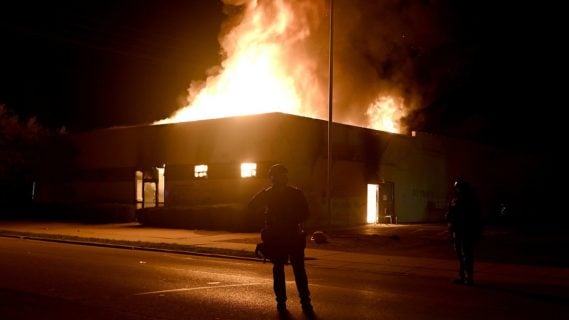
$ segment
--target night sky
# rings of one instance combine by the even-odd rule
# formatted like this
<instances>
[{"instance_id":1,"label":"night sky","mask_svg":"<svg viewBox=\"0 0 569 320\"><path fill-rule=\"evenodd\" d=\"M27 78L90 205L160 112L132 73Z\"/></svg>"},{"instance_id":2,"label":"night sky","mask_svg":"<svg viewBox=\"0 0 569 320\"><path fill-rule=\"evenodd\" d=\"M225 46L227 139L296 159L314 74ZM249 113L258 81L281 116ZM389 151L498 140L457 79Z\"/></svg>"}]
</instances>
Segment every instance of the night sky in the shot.
<instances>
[{"instance_id":1,"label":"night sky","mask_svg":"<svg viewBox=\"0 0 569 320\"><path fill-rule=\"evenodd\" d=\"M179 107L191 80L202 78L209 67L218 63L218 49L217 36L223 15L221 2L215 1L98 1L38 2L17 1L17 5L0 3L0 74L0 102L23 117L38 116L40 122L50 126L64 126L73 131L102 127L148 123L168 116Z\"/></svg>"},{"instance_id":2,"label":"night sky","mask_svg":"<svg viewBox=\"0 0 569 320\"><path fill-rule=\"evenodd\" d=\"M53 128L64 126L71 132L97 128L148 123L167 117L184 104L190 82L205 78L207 69L220 63L218 37L224 16L222 1L206 0L131 1L123 0L22 2L0 3L0 102L23 118L37 116L40 123ZM389 76L404 68L395 57L401 52L412 58L413 65L403 77L392 77L413 83L422 105L406 119L411 128L515 147L543 148L544 138L556 135L561 127L560 114L567 104L560 96L563 79L562 42L560 23L551 13L557 10L534 5L497 6L491 1L405 1L338 0L336 16L344 16L336 19L339 34L356 9L365 11L359 18L402 30L387 33L392 56L378 60L370 49L365 56L375 72ZM360 31L350 29L352 39L366 40L364 35L375 35L371 29ZM428 8L429 16L423 20L421 11L413 12L408 8ZM405 39L404 34L416 35Z\"/></svg>"}]
</instances>

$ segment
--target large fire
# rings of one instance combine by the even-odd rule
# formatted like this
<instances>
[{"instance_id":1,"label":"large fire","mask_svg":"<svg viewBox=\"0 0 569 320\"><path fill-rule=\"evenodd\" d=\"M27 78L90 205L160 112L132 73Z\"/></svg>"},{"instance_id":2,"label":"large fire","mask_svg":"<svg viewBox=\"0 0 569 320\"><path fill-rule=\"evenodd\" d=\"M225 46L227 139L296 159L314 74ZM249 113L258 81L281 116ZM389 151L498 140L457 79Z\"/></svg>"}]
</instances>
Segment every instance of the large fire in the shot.
<instances>
[{"instance_id":1,"label":"large fire","mask_svg":"<svg viewBox=\"0 0 569 320\"><path fill-rule=\"evenodd\" d=\"M280 112L314 118L327 119L328 101L328 78L317 69L321 59L328 59L328 54L317 56L310 52L308 42L313 40L312 31L329 18L329 12L325 0L304 1L280 0L265 1L255 0L223 0L228 5L243 6L241 21L220 39L224 59L217 73L200 82L193 82L189 89L188 105L177 111L172 117L155 122L161 124L273 112ZM403 100L397 97L378 95L377 99L368 107L365 116L368 121L357 125L390 132L401 132L400 120L405 114Z\"/></svg>"},{"instance_id":2,"label":"large fire","mask_svg":"<svg viewBox=\"0 0 569 320\"><path fill-rule=\"evenodd\" d=\"M369 120L369 127L373 129L397 133L404 131L400 120L406 115L406 111L403 99L390 96L380 96L367 108L366 115Z\"/></svg>"}]
</instances>

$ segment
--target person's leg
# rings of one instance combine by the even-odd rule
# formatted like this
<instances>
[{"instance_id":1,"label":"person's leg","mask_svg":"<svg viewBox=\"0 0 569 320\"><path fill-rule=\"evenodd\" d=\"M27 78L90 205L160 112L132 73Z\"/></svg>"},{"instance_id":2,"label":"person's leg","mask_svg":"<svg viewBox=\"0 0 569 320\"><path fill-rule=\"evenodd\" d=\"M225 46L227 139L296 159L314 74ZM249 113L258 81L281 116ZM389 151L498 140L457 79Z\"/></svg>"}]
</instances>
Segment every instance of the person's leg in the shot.
<instances>
[{"instance_id":1,"label":"person's leg","mask_svg":"<svg viewBox=\"0 0 569 320\"><path fill-rule=\"evenodd\" d=\"M305 267L304 260L304 249L295 250L290 256L292 266L295 277L295 281L299 296L302 306L305 311L312 311L310 296L310 292L308 286L308 280Z\"/></svg>"},{"instance_id":2,"label":"person's leg","mask_svg":"<svg viewBox=\"0 0 569 320\"><path fill-rule=\"evenodd\" d=\"M473 285L473 272L474 256L473 258L474 252L474 241L471 239L465 239L463 242L463 255L464 263L465 279L465 283L469 285Z\"/></svg>"},{"instance_id":3,"label":"person's leg","mask_svg":"<svg viewBox=\"0 0 569 320\"><path fill-rule=\"evenodd\" d=\"M286 311L286 303L287 299L286 292L285 273L284 268L285 263L284 263L283 259L274 259L273 264L273 284L274 292L276 297L277 305L277 309L282 312L282 311Z\"/></svg>"},{"instance_id":4,"label":"person's leg","mask_svg":"<svg viewBox=\"0 0 569 320\"><path fill-rule=\"evenodd\" d=\"M457 283L464 283L465 279L466 279L465 274L465 270L464 247L464 243L462 235L458 234L457 232L453 232L453 243L456 254L459 261L459 279L454 280Z\"/></svg>"}]
</instances>

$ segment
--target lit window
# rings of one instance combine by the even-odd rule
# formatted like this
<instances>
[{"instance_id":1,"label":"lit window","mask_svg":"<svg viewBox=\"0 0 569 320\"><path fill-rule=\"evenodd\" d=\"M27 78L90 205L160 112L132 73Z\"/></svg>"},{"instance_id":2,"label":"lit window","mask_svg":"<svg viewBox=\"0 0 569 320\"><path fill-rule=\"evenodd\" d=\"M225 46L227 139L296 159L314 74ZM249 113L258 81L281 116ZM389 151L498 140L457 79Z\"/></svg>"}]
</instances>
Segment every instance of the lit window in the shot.
<instances>
[{"instance_id":1,"label":"lit window","mask_svg":"<svg viewBox=\"0 0 569 320\"><path fill-rule=\"evenodd\" d=\"M206 165L196 165L194 168L194 176L197 178L207 178L208 174L208 166Z\"/></svg>"},{"instance_id":2,"label":"lit window","mask_svg":"<svg viewBox=\"0 0 569 320\"><path fill-rule=\"evenodd\" d=\"M35 200L36 194L36 181L33 181L32 184L32 194L31 199L34 200Z\"/></svg>"},{"instance_id":3,"label":"lit window","mask_svg":"<svg viewBox=\"0 0 569 320\"><path fill-rule=\"evenodd\" d=\"M257 165L256 163L242 163L241 166L241 177L245 178L250 177L256 177Z\"/></svg>"},{"instance_id":4,"label":"lit window","mask_svg":"<svg viewBox=\"0 0 569 320\"><path fill-rule=\"evenodd\" d=\"M165 180L165 166L164 164L162 168L158 167L157 166L158 176L158 204L163 206L164 202Z\"/></svg>"},{"instance_id":5,"label":"lit window","mask_svg":"<svg viewBox=\"0 0 569 320\"><path fill-rule=\"evenodd\" d=\"M142 202L143 200L143 172L141 171L136 171L135 175L136 191L136 202Z\"/></svg>"}]
</instances>

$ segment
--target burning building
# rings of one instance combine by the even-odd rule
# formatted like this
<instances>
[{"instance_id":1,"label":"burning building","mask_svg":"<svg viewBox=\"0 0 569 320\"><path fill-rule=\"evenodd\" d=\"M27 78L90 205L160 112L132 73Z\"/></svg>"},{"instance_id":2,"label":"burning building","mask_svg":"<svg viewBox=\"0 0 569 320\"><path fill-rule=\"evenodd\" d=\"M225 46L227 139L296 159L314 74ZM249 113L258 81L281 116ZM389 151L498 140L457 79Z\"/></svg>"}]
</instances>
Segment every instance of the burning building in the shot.
<instances>
[{"instance_id":1,"label":"burning building","mask_svg":"<svg viewBox=\"0 0 569 320\"><path fill-rule=\"evenodd\" d=\"M531 162L488 146L422 133L405 135L405 117L434 94L439 72L430 81L425 68L414 65L424 53L445 46L444 37L425 36L423 24L408 24L419 20L434 30L445 30L445 25L439 23L437 6L428 3L394 6L364 2L338 2L337 32L331 37L331 2L321 0L307 1L246 1L224 0L229 16L219 35L222 64L211 69L206 80L192 82L185 106L170 117L150 125L105 129L72 135L79 153L76 163L79 172L72 179L53 188L38 185L38 199L45 201L81 203L119 203L137 208L152 207L191 208L226 204L241 208L258 190L267 185L266 170L279 161L290 167L290 182L305 191L313 213L312 223L346 225L382 222L422 222L443 220L451 181L462 175L480 189L483 208L489 211L492 206L492 196L500 190L522 188L525 184L520 182ZM328 185L328 124L324 120L334 106L334 121L331 132L330 183ZM425 84L417 83L416 78L425 79ZM392 15L401 19L386 19ZM334 83L334 93L328 85Z\"/></svg>"},{"instance_id":2,"label":"burning building","mask_svg":"<svg viewBox=\"0 0 569 320\"><path fill-rule=\"evenodd\" d=\"M438 221L443 220L452 179L459 175L471 180L475 186L483 186L481 196L484 205L491 206L491 198L506 180L509 185L516 184L510 177L523 175L511 172L522 169L507 156L490 147L427 134L403 135L334 123L331 138L332 145L330 195L331 209L327 211L327 121L279 113L270 113L257 115L223 118L170 124L104 129L72 135L73 141L79 152L76 163L79 170L72 180L57 185L39 184L37 200L64 203L99 203L128 205L137 208L163 206L167 208L186 208L228 205L243 209L253 195L268 184L266 173L269 167L276 163L283 163L290 168L290 182L305 191L313 214L312 224L354 225L368 223L399 223Z\"/></svg>"}]
</instances>

